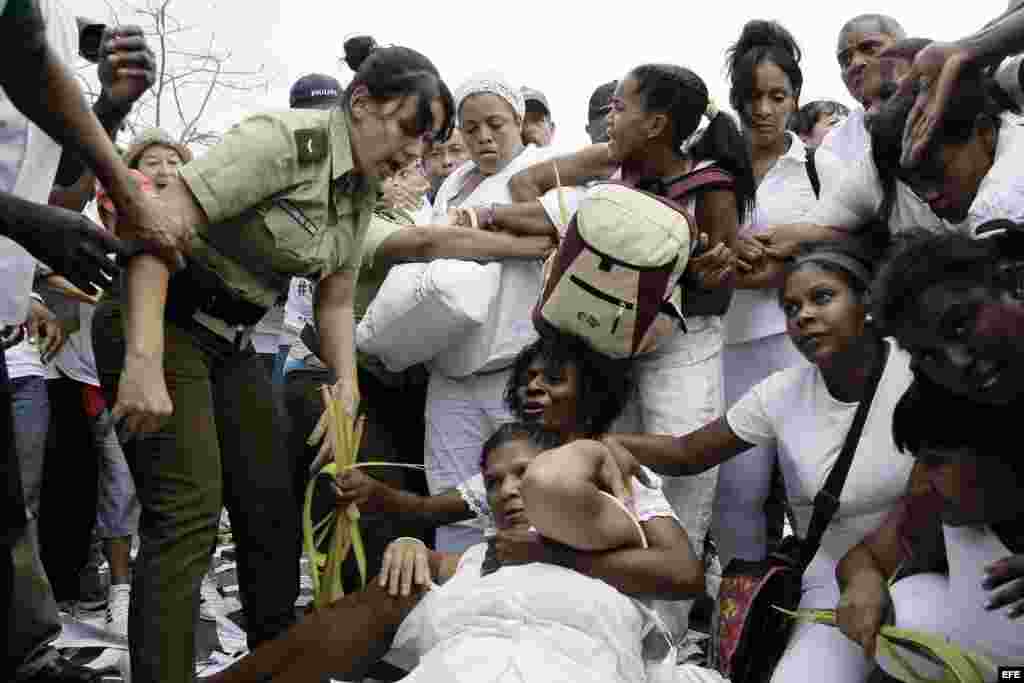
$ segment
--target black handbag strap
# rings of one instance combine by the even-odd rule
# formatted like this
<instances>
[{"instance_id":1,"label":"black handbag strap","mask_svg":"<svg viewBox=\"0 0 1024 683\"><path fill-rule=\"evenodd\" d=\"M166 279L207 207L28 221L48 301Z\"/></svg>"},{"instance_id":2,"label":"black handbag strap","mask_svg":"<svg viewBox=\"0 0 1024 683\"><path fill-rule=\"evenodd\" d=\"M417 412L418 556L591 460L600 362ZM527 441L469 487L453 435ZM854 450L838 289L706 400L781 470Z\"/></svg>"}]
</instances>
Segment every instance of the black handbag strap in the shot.
<instances>
[{"instance_id":1,"label":"black handbag strap","mask_svg":"<svg viewBox=\"0 0 1024 683\"><path fill-rule=\"evenodd\" d=\"M816 199L820 199L821 186L820 185L820 180L816 166L814 149L807 149L806 156L805 166L808 178Z\"/></svg>"},{"instance_id":2,"label":"black handbag strap","mask_svg":"<svg viewBox=\"0 0 1024 683\"><path fill-rule=\"evenodd\" d=\"M801 572L809 565L818 551L823 535L840 505L840 496L852 463L857 446L879 382L888 360L888 343L883 340L883 351L869 378L839 456L828 476L824 485L815 497L812 516L806 537L801 545Z\"/></svg>"}]
</instances>

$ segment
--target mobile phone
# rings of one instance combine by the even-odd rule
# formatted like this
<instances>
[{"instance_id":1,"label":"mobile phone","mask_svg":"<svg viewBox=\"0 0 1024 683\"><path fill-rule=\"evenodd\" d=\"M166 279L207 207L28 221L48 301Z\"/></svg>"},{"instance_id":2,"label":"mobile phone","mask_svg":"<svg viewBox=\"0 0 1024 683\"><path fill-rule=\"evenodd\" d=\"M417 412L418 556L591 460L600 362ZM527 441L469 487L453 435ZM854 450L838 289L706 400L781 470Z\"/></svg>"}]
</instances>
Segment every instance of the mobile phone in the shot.
<instances>
[{"instance_id":1,"label":"mobile phone","mask_svg":"<svg viewBox=\"0 0 1024 683\"><path fill-rule=\"evenodd\" d=\"M98 63L100 59L100 50L104 33L106 29L106 25L92 20L81 17L76 17L79 30L79 53L81 57L92 63Z\"/></svg>"}]
</instances>

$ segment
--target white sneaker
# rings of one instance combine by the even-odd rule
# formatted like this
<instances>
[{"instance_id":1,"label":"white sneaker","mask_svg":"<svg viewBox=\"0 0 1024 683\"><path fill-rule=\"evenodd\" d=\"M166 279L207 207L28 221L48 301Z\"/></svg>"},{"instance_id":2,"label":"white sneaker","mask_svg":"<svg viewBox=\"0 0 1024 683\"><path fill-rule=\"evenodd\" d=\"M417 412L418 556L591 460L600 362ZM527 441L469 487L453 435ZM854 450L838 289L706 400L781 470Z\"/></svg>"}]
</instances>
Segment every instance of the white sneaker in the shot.
<instances>
[{"instance_id":1,"label":"white sneaker","mask_svg":"<svg viewBox=\"0 0 1024 683\"><path fill-rule=\"evenodd\" d=\"M116 584L110 586L106 614L106 628L110 631L126 637L128 636L128 619L131 590L130 584Z\"/></svg>"},{"instance_id":2,"label":"white sneaker","mask_svg":"<svg viewBox=\"0 0 1024 683\"><path fill-rule=\"evenodd\" d=\"M205 621L216 621L218 616L224 614L224 599L220 592L217 582L214 576L213 572L207 572L202 581L200 592L201 597L200 614L200 618Z\"/></svg>"}]
</instances>

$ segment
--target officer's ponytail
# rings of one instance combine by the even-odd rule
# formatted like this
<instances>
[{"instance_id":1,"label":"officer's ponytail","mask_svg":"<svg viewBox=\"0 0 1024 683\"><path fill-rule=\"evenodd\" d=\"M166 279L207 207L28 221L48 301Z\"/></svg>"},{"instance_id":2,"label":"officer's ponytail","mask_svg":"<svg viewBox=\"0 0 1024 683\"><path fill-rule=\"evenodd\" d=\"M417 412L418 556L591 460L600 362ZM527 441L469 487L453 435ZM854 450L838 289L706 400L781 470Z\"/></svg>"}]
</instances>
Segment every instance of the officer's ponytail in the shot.
<instances>
[{"instance_id":1,"label":"officer's ponytail","mask_svg":"<svg viewBox=\"0 0 1024 683\"><path fill-rule=\"evenodd\" d=\"M371 36L363 35L347 39L344 43L345 61L355 73L343 96L343 106L348 108L353 93L357 87L364 86L373 99L384 100L414 95L418 98L416 124L418 133L425 134L434 129L439 122L434 121L430 104L436 98L440 98L445 112L438 141L446 141L454 125L454 100L450 90L441 78L437 69L427 57L412 49L398 46L380 47Z\"/></svg>"},{"instance_id":2,"label":"officer's ponytail","mask_svg":"<svg viewBox=\"0 0 1024 683\"><path fill-rule=\"evenodd\" d=\"M353 72L358 72L362 65L374 49L378 47L377 43L373 37L368 35L358 35L346 39L343 44L345 62Z\"/></svg>"}]
</instances>

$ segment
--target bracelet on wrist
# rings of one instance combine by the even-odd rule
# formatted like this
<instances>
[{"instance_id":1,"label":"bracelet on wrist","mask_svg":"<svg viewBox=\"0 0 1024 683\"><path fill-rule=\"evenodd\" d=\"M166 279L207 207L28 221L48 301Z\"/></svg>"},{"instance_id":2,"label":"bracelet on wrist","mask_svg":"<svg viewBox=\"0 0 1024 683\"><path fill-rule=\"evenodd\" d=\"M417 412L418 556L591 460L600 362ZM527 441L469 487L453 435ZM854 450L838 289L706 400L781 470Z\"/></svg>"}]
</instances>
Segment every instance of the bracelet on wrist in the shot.
<instances>
[{"instance_id":1,"label":"bracelet on wrist","mask_svg":"<svg viewBox=\"0 0 1024 683\"><path fill-rule=\"evenodd\" d=\"M413 537L405 536L396 538L391 543L396 543L399 541L412 541L420 545L425 549L428 549L427 545L421 539Z\"/></svg>"},{"instance_id":2,"label":"bracelet on wrist","mask_svg":"<svg viewBox=\"0 0 1024 683\"><path fill-rule=\"evenodd\" d=\"M482 229L489 230L494 226L495 220L495 204L493 203L487 206L477 209L479 220L479 227Z\"/></svg>"}]
</instances>

